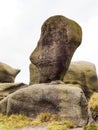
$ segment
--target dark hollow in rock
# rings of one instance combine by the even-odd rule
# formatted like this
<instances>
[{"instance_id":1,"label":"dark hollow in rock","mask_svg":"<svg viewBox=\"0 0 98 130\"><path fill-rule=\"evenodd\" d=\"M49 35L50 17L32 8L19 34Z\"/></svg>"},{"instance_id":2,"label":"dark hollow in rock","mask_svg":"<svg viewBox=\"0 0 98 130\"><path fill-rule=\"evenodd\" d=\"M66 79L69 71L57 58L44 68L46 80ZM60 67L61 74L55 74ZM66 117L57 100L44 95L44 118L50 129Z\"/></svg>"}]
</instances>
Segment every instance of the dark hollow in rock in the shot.
<instances>
[{"instance_id":1,"label":"dark hollow in rock","mask_svg":"<svg viewBox=\"0 0 98 130\"><path fill-rule=\"evenodd\" d=\"M40 101L35 104L35 113L34 111L36 117L39 113L43 113L43 112L47 113L58 114L59 110L58 106L52 102L44 99Z\"/></svg>"}]
</instances>

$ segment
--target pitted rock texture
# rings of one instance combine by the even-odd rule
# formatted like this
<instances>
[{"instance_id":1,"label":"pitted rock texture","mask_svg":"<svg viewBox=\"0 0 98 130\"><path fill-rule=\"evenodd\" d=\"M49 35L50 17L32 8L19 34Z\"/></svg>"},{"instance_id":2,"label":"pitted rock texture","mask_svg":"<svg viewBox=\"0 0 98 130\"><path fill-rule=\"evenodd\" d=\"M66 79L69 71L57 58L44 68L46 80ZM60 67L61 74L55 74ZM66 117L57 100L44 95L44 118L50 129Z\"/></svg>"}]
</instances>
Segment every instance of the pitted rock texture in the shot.
<instances>
[{"instance_id":1,"label":"pitted rock texture","mask_svg":"<svg viewBox=\"0 0 98 130\"><path fill-rule=\"evenodd\" d=\"M82 31L80 26L75 22L63 16L58 15L56 16L50 17L50 18L46 20L42 26L41 31L41 35L39 40L37 46L30 56L30 59L33 64L38 68L39 74L39 82L42 83L49 82L54 80L58 80L62 79L68 69L71 59L75 51L80 44L82 39Z\"/></svg>"},{"instance_id":2,"label":"pitted rock texture","mask_svg":"<svg viewBox=\"0 0 98 130\"><path fill-rule=\"evenodd\" d=\"M88 118L87 101L85 96L81 88L79 88L79 85L67 84L68 85L64 84L45 83L43 84L38 84L32 85L26 88L21 89L11 94L5 98L1 101L0 102L0 113L7 114L7 115L16 114L23 114L27 116L34 117L35 117L41 113L44 112L48 113L57 114L62 119L68 120L73 122L74 123L78 126L83 126L87 124Z\"/></svg>"}]
</instances>

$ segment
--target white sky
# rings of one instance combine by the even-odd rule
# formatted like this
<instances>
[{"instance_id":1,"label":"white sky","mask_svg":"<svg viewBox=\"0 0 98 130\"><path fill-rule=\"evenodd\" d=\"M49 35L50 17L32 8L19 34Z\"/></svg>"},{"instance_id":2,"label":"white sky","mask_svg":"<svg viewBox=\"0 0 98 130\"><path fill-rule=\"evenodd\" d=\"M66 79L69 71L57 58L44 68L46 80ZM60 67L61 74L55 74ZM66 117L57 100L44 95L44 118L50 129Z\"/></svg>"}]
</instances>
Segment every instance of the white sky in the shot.
<instances>
[{"instance_id":1,"label":"white sky","mask_svg":"<svg viewBox=\"0 0 98 130\"><path fill-rule=\"evenodd\" d=\"M40 30L41 26L45 20L51 16L56 15L63 15L79 23L82 28L83 34L83 39L81 45L76 51L74 55L72 60L76 61L77 60L84 60L89 61L95 64L96 65L97 73L98 71L98 62L97 58L98 54L98 25L97 27L98 21L98 0L0 0L0 61L10 65L12 67L21 69L21 72L17 75L16 82L20 82L29 83L29 65L30 63L29 56L36 46L40 36Z\"/></svg>"}]
</instances>

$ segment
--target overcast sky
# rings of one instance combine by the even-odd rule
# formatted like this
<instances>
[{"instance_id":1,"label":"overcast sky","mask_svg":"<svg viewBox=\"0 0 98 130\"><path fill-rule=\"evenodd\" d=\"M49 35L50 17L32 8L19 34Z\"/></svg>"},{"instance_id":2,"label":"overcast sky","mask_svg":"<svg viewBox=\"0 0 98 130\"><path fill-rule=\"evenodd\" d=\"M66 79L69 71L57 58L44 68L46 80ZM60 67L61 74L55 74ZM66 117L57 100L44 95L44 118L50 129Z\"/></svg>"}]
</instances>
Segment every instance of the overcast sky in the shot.
<instances>
[{"instance_id":1,"label":"overcast sky","mask_svg":"<svg viewBox=\"0 0 98 130\"><path fill-rule=\"evenodd\" d=\"M89 61L95 64L96 65L97 73L98 71L98 24L98 0L0 0L0 61L5 63L15 68L17 68L21 69L21 72L17 75L16 82L20 82L29 83L29 65L30 63L29 56L36 46L40 36L40 30L41 26L45 20L51 16L56 15L63 15L77 22L82 27L83 35L81 46L75 52L72 60L75 61L80 60L84 60Z\"/></svg>"}]
</instances>

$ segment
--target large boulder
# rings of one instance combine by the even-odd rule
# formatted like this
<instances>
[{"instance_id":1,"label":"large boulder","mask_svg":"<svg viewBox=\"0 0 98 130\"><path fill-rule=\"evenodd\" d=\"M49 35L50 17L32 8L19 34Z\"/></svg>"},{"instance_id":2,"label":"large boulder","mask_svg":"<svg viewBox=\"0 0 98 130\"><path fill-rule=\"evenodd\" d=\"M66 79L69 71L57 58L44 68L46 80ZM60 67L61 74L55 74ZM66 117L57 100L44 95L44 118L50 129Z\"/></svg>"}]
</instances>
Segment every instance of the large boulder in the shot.
<instances>
[{"instance_id":1,"label":"large boulder","mask_svg":"<svg viewBox=\"0 0 98 130\"><path fill-rule=\"evenodd\" d=\"M27 88L21 89L15 92L4 99L0 102L0 111L1 113L10 115L11 114L24 114L27 116L34 117L41 113L42 112L47 112L59 115L62 119L65 119L73 122L78 126L82 126L86 124L88 120L87 103L87 101L83 92L81 88L79 88L79 85L75 85L67 84L69 85L61 84L54 84L54 82L53 82L49 84L38 84L32 85Z\"/></svg>"},{"instance_id":2,"label":"large boulder","mask_svg":"<svg viewBox=\"0 0 98 130\"><path fill-rule=\"evenodd\" d=\"M69 84L67 83L76 84L80 84L80 85L84 92L87 98L91 98L89 97L96 91L98 91L98 86L97 77L96 68L94 64L90 62L84 61L78 61L76 62L71 62L70 66L69 67L68 71L64 77L63 80L64 83Z\"/></svg>"},{"instance_id":3,"label":"large boulder","mask_svg":"<svg viewBox=\"0 0 98 130\"><path fill-rule=\"evenodd\" d=\"M0 62L0 83L13 83L15 80L15 78L20 71L19 69L16 69L4 63Z\"/></svg>"},{"instance_id":4,"label":"large boulder","mask_svg":"<svg viewBox=\"0 0 98 130\"><path fill-rule=\"evenodd\" d=\"M23 83L0 83L0 100L4 99L6 97L10 94L20 89L27 87L29 85L27 85Z\"/></svg>"},{"instance_id":5,"label":"large boulder","mask_svg":"<svg viewBox=\"0 0 98 130\"><path fill-rule=\"evenodd\" d=\"M76 22L65 17L60 15L56 15L58 16L54 16L47 19L42 26L41 31L41 35L39 40L37 46L30 56L30 59L33 64L38 68L39 74L39 83L43 83L48 82L55 80L58 80L62 79L68 68L72 57L74 53L77 48L81 43L82 37L82 32L81 28Z\"/></svg>"}]
</instances>

